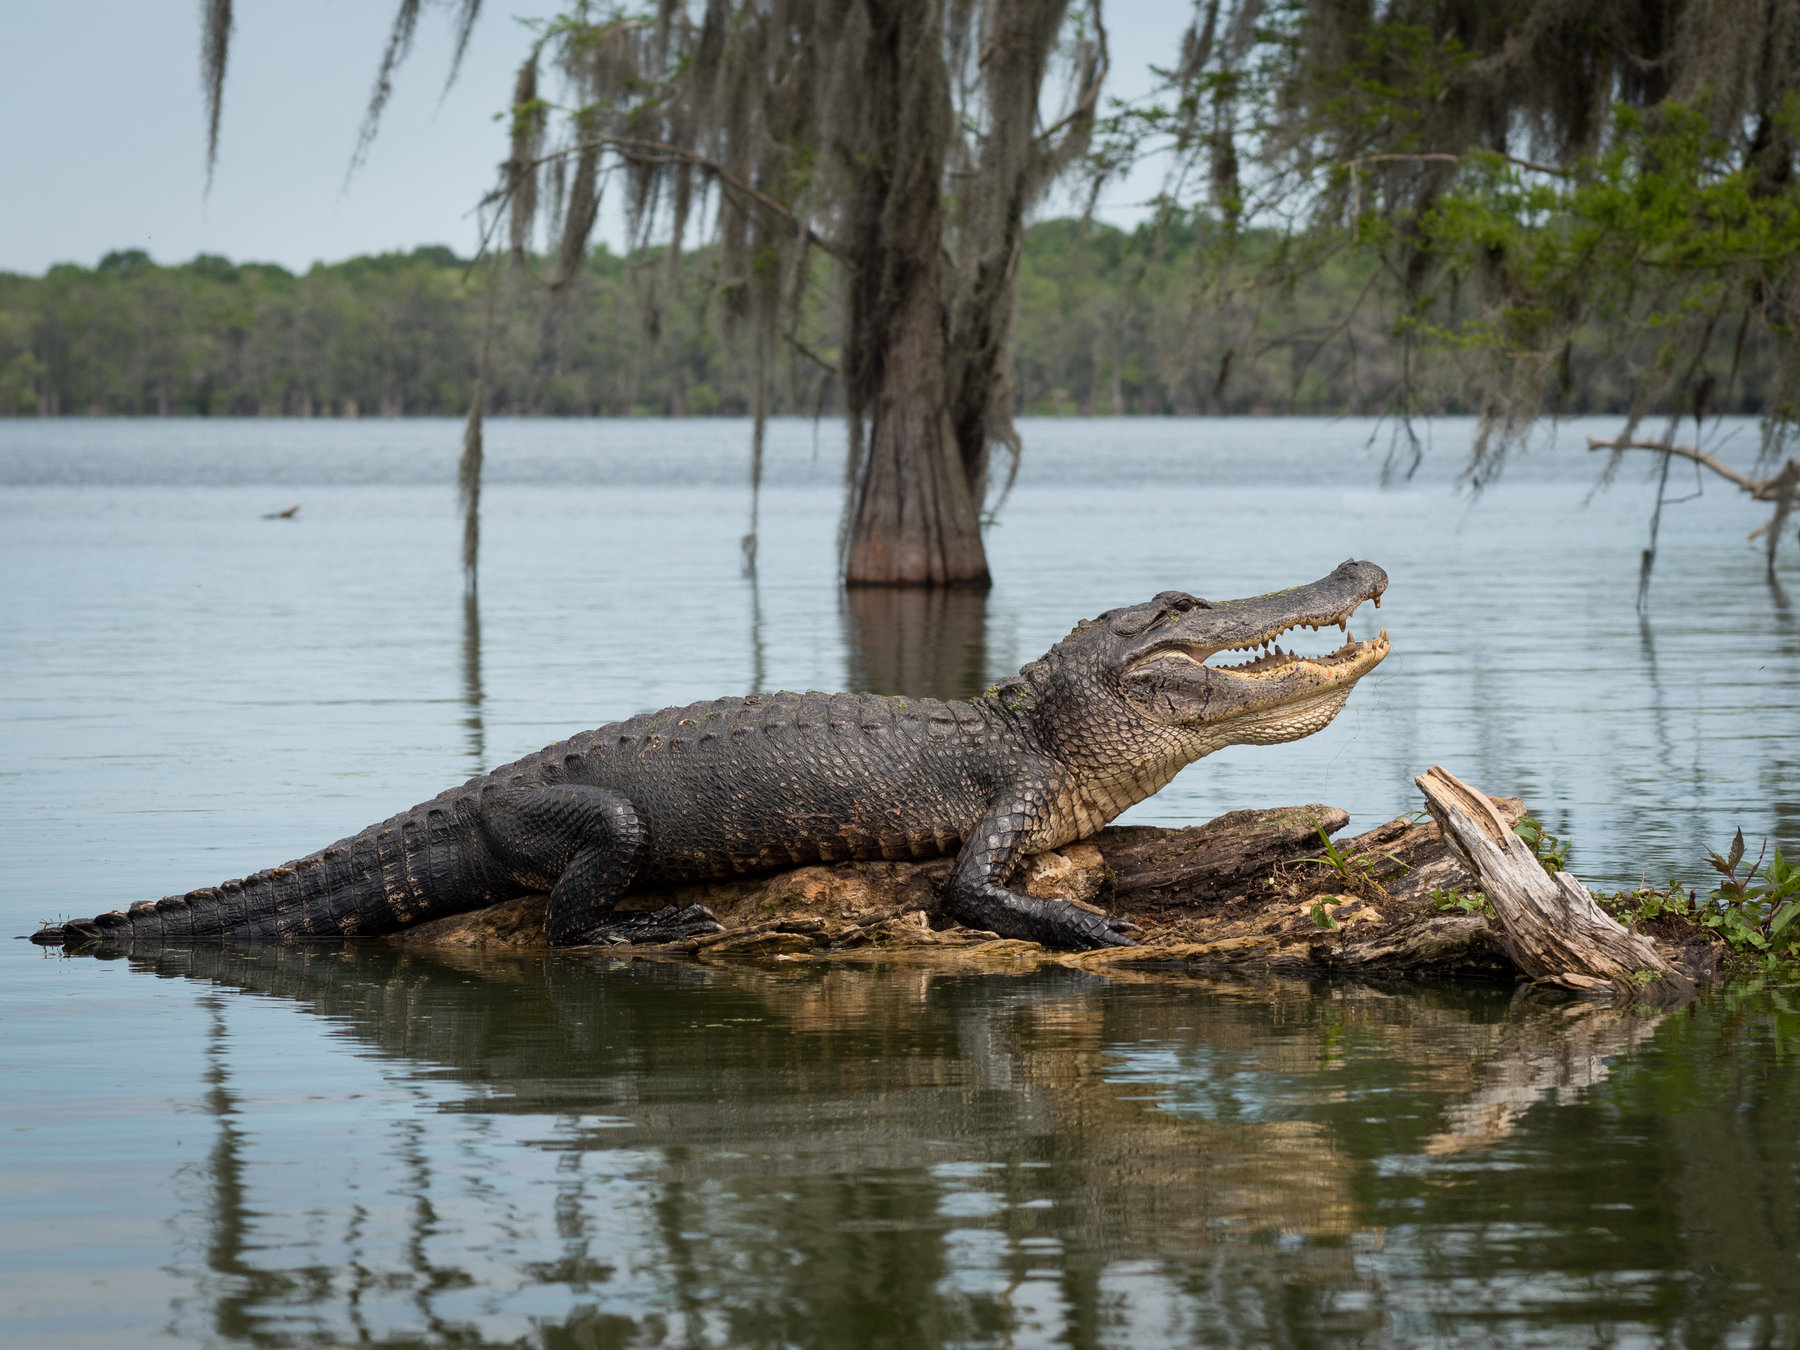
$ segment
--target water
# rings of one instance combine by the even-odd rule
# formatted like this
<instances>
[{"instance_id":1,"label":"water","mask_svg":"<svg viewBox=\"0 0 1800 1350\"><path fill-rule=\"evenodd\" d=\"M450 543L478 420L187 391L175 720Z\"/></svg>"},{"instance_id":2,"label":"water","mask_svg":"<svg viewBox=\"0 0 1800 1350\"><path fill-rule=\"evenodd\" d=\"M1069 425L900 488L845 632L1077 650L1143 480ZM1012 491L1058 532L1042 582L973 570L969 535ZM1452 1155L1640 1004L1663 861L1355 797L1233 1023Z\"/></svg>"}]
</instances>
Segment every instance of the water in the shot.
<instances>
[{"instance_id":1,"label":"water","mask_svg":"<svg viewBox=\"0 0 1800 1350\"><path fill-rule=\"evenodd\" d=\"M1780 993L1724 997L1671 1019L1592 1019L1511 1003L1512 991L951 977L904 971L614 966L576 958L468 962L363 950L170 953L158 966L60 959L8 942L0 962L0 1336L8 1345L659 1344L1789 1344L1797 1341L1796 1021ZM1366 424L1282 421L1041 423L989 551L998 582L986 603L841 595L831 579L841 453L836 428L775 427L757 582L739 575L745 431L732 423L490 423L480 603L463 600L452 489L457 428L445 423L89 422L0 422L0 933L212 882L303 853L488 766L632 711L760 687L966 692L1036 656L1078 619L1173 586L1220 598L1317 578L1348 555L1381 561L1394 581L1381 613L1396 650L1328 731L1285 747L1231 749L1194 767L1130 818L1180 824L1243 806L1329 801L1365 827L1418 805L1409 779L1432 763L1532 803L1597 886L1686 875L1736 827L1800 852L1798 557L1772 590L1744 536L1765 512L1717 486L1667 511L1649 616L1632 609L1651 493L1640 464L1588 503L1595 468L1576 425L1477 499L1453 490L1467 424L1440 424L1420 475L1385 488Z\"/></svg>"},{"instance_id":2,"label":"water","mask_svg":"<svg viewBox=\"0 0 1800 1350\"><path fill-rule=\"evenodd\" d=\"M1788 1346L1800 1339L1800 1017L1776 995L1728 997L1667 1018L1511 1005L1507 988L1222 985L1189 978L1112 984L1088 975L976 976L798 966L610 965L601 958L486 959L311 948L233 952L208 948L135 963L12 960L6 973L6 1162L0 1242L0 1331L9 1347L186 1345L677 1346Z\"/></svg>"}]
</instances>

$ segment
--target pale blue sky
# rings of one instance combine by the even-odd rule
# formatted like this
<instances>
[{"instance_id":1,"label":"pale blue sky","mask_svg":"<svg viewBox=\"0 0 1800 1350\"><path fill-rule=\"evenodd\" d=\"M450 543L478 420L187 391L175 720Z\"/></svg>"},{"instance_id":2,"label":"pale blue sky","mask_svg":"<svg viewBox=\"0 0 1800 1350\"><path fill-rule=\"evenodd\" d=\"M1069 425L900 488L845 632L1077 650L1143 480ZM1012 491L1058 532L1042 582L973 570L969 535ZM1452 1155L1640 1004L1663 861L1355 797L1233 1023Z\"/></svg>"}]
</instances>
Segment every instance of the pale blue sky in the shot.
<instances>
[{"instance_id":1,"label":"pale blue sky","mask_svg":"<svg viewBox=\"0 0 1800 1350\"><path fill-rule=\"evenodd\" d=\"M61 260L91 264L110 249L138 247L169 263L204 251L304 268L314 261L435 242L470 252L475 236L472 212L506 150L493 114L505 103L527 36L513 16L544 16L561 6L524 0L488 0L456 86L442 94L450 53L448 6L426 14L367 162L344 187L346 169L394 5L388 0L238 0L217 173L210 198L204 195L203 104L198 71L199 5L192 0L6 0L0 10L0 174L6 205L0 213L0 270L35 274ZM1115 0L1106 8L1113 53L1112 93L1130 96L1144 90L1149 63L1166 64L1190 8L1186 0ZM1101 215L1126 224L1136 217L1130 204L1155 190L1156 174L1142 174L1109 197Z\"/></svg>"}]
</instances>

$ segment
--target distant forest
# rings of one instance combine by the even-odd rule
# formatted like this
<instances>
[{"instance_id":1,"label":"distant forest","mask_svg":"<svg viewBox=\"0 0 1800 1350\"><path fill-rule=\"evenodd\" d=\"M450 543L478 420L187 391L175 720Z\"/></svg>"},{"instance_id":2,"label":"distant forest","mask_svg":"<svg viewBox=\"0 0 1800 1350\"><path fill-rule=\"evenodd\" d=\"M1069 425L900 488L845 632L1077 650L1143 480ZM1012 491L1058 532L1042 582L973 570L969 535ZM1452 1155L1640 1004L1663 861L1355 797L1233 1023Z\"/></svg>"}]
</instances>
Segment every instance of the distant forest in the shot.
<instances>
[{"instance_id":1,"label":"distant forest","mask_svg":"<svg viewBox=\"0 0 1800 1350\"><path fill-rule=\"evenodd\" d=\"M138 250L110 253L93 268L59 264L41 278L0 273L0 415L257 415L274 416L463 415L471 404L488 305L483 270L434 246L316 266L299 276L275 264L234 263L213 254L165 267ZM1119 229L1054 219L1029 230L1020 263L1013 396L1020 414L1149 415L1220 413L1356 414L1389 411L1402 345L1356 300L1370 291L1369 264L1338 258L1316 269L1296 290L1252 313L1197 300L1195 258L1201 243L1191 228ZM519 276L497 287L487 404L489 413L536 415L743 415L750 409L752 364L709 320L708 309L731 304L730 286L704 258L674 276L656 251L623 259L601 248L560 298ZM774 412L836 413L834 336L823 330L794 334L801 349L784 356ZM1591 353L1575 358L1560 409L1571 414L1620 412L1626 399L1625 357ZM1748 352L1742 403L1713 411L1759 412L1766 354ZM1455 371L1447 366L1436 381L1435 409L1462 413Z\"/></svg>"}]
</instances>

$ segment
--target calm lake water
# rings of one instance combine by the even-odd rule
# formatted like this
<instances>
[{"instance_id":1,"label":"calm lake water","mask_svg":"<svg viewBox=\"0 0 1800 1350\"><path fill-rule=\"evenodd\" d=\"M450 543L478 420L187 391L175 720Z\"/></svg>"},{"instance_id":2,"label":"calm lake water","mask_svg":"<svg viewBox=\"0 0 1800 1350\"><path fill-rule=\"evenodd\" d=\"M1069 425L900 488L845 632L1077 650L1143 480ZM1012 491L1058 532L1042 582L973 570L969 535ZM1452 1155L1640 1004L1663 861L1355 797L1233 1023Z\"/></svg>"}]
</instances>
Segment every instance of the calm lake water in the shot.
<instances>
[{"instance_id":1,"label":"calm lake water","mask_svg":"<svg viewBox=\"0 0 1800 1350\"><path fill-rule=\"evenodd\" d=\"M177 951L130 963L61 958L12 941L0 946L0 1332L6 1345L1237 1345L1787 1345L1800 1343L1800 1022L1782 990L1734 993L1665 1019L1573 1013L1495 989L945 976L894 970L455 959L354 948ZM1129 819L1186 824L1238 807L1328 801L1364 828L1418 805L1410 777L1432 764L1533 804L1591 885L1686 876L1737 827L1800 853L1800 549L1771 590L1744 536L1766 513L1717 485L1667 510L1648 615L1633 606L1653 487L1638 463L1589 501L1597 466L1575 424L1476 498L1454 488L1469 425L1440 422L1420 473L1385 487L1370 425L1303 420L1027 423L1028 460L989 546L998 584L987 600L844 596L832 581L842 443L835 425L774 428L757 580L741 575L746 428L733 422L492 422L480 605L465 604L456 564L453 423L0 422L0 932L202 885L290 858L569 732L668 703L778 686L966 694L1037 655L1081 617L1173 587L1225 598L1317 578L1348 555L1383 564L1394 653L1325 733L1285 747L1233 749L1201 762ZM1747 465L1756 437L1741 425L1721 453Z\"/></svg>"}]
</instances>

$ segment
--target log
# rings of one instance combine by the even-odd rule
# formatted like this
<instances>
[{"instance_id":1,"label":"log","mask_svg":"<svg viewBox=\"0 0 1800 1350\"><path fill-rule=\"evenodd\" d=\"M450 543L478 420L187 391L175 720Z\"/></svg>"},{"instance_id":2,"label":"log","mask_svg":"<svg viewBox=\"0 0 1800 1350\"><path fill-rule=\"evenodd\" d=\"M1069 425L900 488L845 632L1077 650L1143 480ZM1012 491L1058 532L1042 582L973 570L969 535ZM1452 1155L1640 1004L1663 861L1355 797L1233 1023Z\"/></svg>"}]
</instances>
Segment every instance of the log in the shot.
<instances>
[{"instance_id":1,"label":"log","mask_svg":"<svg viewBox=\"0 0 1800 1350\"><path fill-rule=\"evenodd\" d=\"M1088 953L1058 953L961 927L941 904L953 860L864 861L806 866L759 876L657 889L626 897L628 909L705 904L726 931L678 943L606 947L609 956L907 963L961 969L1027 969L1056 964L1116 976L1134 969L1171 968L1392 977L1532 978L1589 994L1628 988L1637 1002L1644 970L1653 974L1656 1002L1691 989L1707 962L1620 929L1571 878L1551 879L1510 828L1526 810L1520 800L1484 797L1435 769L1421 781L1438 821L1397 818L1337 844L1338 864L1323 856L1318 830L1334 835L1348 822L1346 812L1321 804L1234 812L1202 825L1183 828L1109 827L1089 840L1029 859L1012 883L1035 896L1100 909L1132 924L1139 946ZM529 950L543 947L544 898L539 895L428 923L396 935L397 941L431 947ZM1480 886L1501 918L1456 902Z\"/></svg>"},{"instance_id":2,"label":"log","mask_svg":"<svg viewBox=\"0 0 1800 1350\"><path fill-rule=\"evenodd\" d=\"M1650 939L1628 931L1602 910L1590 892L1568 872L1548 873L1528 845L1506 825L1487 798L1438 766L1414 779L1432 815L1478 881L1501 922L1505 949L1522 972L1537 981L1579 991L1634 994L1653 985L1661 995L1691 997L1694 983L1670 964Z\"/></svg>"},{"instance_id":3,"label":"log","mask_svg":"<svg viewBox=\"0 0 1800 1350\"><path fill-rule=\"evenodd\" d=\"M1319 829L1334 835L1348 823L1349 814L1338 808L1315 802L1301 807L1234 811L1202 825L1175 829L1148 827L1108 827L1090 841L1100 851L1113 878L1116 899L1146 910L1204 907L1247 894L1274 867L1287 860L1320 852Z\"/></svg>"}]
</instances>

